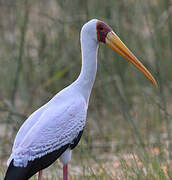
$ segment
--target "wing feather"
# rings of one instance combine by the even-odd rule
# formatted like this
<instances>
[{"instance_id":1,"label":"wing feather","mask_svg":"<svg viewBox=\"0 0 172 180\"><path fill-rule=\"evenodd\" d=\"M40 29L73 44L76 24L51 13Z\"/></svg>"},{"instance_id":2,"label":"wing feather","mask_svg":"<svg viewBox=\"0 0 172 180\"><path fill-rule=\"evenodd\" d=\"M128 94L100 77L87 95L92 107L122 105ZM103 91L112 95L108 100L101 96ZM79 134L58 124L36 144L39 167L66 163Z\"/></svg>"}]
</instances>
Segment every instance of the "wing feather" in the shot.
<instances>
[{"instance_id":1,"label":"wing feather","mask_svg":"<svg viewBox=\"0 0 172 180\"><path fill-rule=\"evenodd\" d=\"M19 145L20 143L23 139L26 134L26 131L27 133L38 120L44 111L45 111L46 105L44 105L44 106L40 108L31 114L28 118L23 124L20 128L16 136L13 147L12 151L16 151L15 150Z\"/></svg>"},{"instance_id":2,"label":"wing feather","mask_svg":"<svg viewBox=\"0 0 172 180\"><path fill-rule=\"evenodd\" d=\"M52 105L44 111L36 123L34 124L21 141L17 148L15 148L12 154L10 159L14 159L14 165L20 167L27 166L28 161L31 161L55 150L57 150L64 145L72 143L73 140L85 126L86 115L87 111L87 107L84 99L80 98L78 99L74 99L67 102L63 103L59 106Z\"/></svg>"}]
</instances>

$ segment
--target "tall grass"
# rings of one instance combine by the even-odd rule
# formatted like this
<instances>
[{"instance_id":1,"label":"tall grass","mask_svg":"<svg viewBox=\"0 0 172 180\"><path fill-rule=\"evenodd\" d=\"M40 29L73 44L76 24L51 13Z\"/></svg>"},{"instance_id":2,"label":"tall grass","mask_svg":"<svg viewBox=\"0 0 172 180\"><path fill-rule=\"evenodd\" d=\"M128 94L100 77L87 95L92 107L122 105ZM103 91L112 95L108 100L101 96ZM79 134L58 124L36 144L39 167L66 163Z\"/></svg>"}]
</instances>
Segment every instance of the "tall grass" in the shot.
<instances>
[{"instance_id":1,"label":"tall grass","mask_svg":"<svg viewBox=\"0 0 172 180\"><path fill-rule=\"evenodd\" d=\"M172 170L170 165L172 156L172 137L171 133L172 127L171 118L172 100L171 96L172 88L172 63L171 59L172 55L172 7L169 0L153 0L149 1L125 0L110 0L107 2L102 0L88 1L53 0L49 1L43 0L24 0L26 1L18 0L13 1L7 0L0 2L0 98L0 162L2 168L0 178L4 175L5 168L4 164L11 151L11 147L16 133L21 125L29 115L32 112L49 100L59 91L74 81L80 73L81 60L79 35L82 25L87 21L93 18L97 18L108 23L134 53L152 73L156 78L158 82L158 88L154 89L150 83L134 68L121 57L113 52L108 48L101 44L99 48L98 65L98 71L96 80L90 100L86 129L80 144L74 152L74 156L77 160L72 160L73 167L81 167L75 174L76 169L72 169L71 179L168 179L172 179ZM47 177L50 179L60 179L59 174L62 171L56 173L58 163L57 163L49 169L52 173Z\"/></svg>"}]
</instances>

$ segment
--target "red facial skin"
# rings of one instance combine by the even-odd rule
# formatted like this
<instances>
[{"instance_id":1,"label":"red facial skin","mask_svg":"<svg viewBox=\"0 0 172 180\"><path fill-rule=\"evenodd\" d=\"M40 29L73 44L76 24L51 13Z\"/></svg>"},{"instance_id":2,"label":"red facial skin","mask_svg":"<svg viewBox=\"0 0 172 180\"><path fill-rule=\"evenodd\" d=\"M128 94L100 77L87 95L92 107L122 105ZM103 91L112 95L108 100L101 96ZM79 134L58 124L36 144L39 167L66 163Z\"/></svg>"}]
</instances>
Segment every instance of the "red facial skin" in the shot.
<instances>
[{"instance_id":1,"label":"red facial skin","mask_svg":"<svg viewBox=\"0 0 172 180\"><path fill-rule=\"evenodd\" d=\"M97 32L97 39L101 42L106 43L105 40L108 33L112 31L112 30L108 25L101 21L98 21L97 24L97 28L96 26Z\"/></svg>"}]
</instances>

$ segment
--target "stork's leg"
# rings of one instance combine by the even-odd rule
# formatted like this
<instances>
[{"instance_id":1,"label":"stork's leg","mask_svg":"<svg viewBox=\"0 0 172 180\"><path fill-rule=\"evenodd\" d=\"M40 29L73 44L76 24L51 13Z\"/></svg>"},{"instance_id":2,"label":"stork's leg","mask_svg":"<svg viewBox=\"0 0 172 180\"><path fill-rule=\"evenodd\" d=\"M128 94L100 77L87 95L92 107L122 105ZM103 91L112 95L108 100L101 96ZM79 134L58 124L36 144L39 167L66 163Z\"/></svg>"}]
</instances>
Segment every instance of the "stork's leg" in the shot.
<instances>
[{"instance_id":1,"label":"stork's leg","mask_svg":"<svg viewBox=\"0 0 172 180\"><path fill-rule=\"evenodd\" d=\"M63 168L63 180L68 180L68 165L64 165Z\"/></svg>"},{"instance_id":2,"label":"stork's leg","mask_svg":"<svg viewBox=\"0 0 172 180\"><path fill-rule=\"evenodd\" d=\"M38 180L41 180L42 179L42 175L43 171L41 169L38 173Z\"/></svg>"}]
</instances>

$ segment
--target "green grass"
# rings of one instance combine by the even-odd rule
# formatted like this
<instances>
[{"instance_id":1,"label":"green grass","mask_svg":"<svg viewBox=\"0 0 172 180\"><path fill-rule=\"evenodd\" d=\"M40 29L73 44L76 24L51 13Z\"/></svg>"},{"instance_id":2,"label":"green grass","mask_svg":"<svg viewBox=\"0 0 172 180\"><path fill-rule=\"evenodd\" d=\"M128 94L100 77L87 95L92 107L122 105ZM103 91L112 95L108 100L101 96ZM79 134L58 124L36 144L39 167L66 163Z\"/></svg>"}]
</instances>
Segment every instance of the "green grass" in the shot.
<instances>
[{"instance_id":1,"label":"green grass","mask_svg":"<svg viewBox=\"0 0 172 180\"><path fill-rule=\"evenodd\" d=\"M80 180L78 179L87 180L106 180L117 179L122 180L120 179L133 180L170 180L172 177L172 169L167 159L167 155L160 151L158 151L158 148L150 149L146 152L141 149L135 148L136 152L133 154L134 149L131 153L119 153L115 154L111 152L112 153L101 153L96 155L93 153L90 154L86 152L82 153L82 157L78 157L77 153L74 153L73 159L75 157L70 164L69 169L69 179L74 180ZM59 161L43 172L43 179L58 180L62 180L62 167ZM0 170L1 174L0 179L3 179L4 170ZM36 175L30 179L37 179ZM82 147L80 147L76 150L78 150Z\"/></svg>"}]
</instances>

